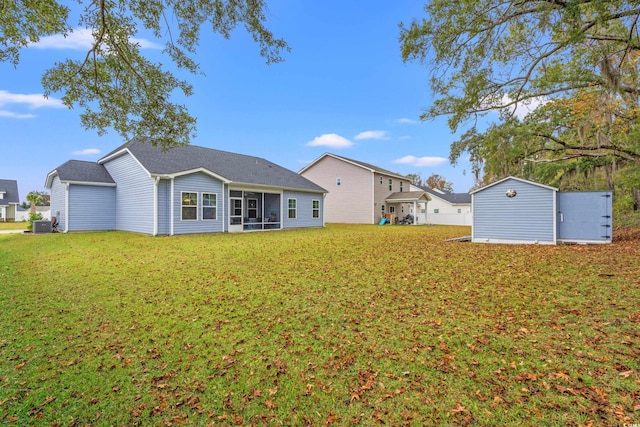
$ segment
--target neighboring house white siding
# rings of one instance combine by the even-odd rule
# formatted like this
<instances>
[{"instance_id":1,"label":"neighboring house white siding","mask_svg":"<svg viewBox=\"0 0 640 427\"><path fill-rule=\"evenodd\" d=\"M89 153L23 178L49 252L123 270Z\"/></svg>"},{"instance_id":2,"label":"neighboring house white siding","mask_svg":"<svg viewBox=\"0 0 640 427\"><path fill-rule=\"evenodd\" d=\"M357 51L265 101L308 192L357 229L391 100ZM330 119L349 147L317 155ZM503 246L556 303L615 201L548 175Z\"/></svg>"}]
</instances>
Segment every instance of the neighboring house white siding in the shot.
<instances>
[{"instance_id":1,"label":"neighboring house white siding","mask_svg":"<svg viewBox=\"0 0 640 427\"><path fill-rule=\"evenodd\" d=\"M154 181L133 157L127 153L116 158L105 162L104 166L117 184L116 189L116 228L120 230L151 234L154 230Z\"/></svg>"},{"instance_id":2,"label":"neighboring house white siding","mask_svg":"<svg viewBox=\"0 0 640 427\"><path fill-rule=\"evenodd\" d=\"M373 177L372 172L356 165L328 156L326 156L300 174L328 191L325 200L325 221L329 223L361 223L370 224L375 221L373 209L374 203L374 196L372 187Z\"/></svg>"},{"instance_id":3,"label":"neighboring house white siding","mask_svg":"<svg viewBox=\"0 0 640 427\"><path fill-rule=\"evenodd\" d=\"M473 219L472 240L476 242L497 243L529 243L552 244L556 243L555 216L555 191L550 188L519 180L508 179L472 193ZM518 194L514 197L506 197L507 190L513 190Z\"/></svg>"}]
</instances>

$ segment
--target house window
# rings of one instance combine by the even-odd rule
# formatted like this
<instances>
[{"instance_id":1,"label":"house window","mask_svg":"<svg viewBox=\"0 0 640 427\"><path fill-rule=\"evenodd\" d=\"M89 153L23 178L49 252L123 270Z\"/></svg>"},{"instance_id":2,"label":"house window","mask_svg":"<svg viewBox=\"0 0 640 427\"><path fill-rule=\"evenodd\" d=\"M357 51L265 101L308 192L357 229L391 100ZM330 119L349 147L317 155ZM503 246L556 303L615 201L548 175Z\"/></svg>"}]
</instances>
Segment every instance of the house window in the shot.
<instances>
[{"instance_id":1,"label":"house window","mask_svg":"<svg viewBox=\"0 0 640 427\"><path fill-rule=\"evenodd\" d=\"M385 205L381 205L381 211L384 215L385 209Z\"/></svg>"},{"instance_id":2,"label":"house window","mask_svg":"<svg viewBox=\"0 0 640 427\"><path fill-rule=\"evenodd\" d=\"M439 213L439 209L435 208L437 209L434 209L434 213L437 213L435 214Z\"/></svg>"},{"instance_id":3,"label":"house window","mask_svg":"<svg viewBox=\"0 0 640 427\"><path fill-rule=\"evenodd\" d=\"M381 175L379 179L380 179L380 185L383 185L383 178Z\"/></svg>"},{"instance_id":4,"label":"house window","mask_svg":"<svg viewBox=\"0 0 640 427\"><path fill-rule=\"evenodd\" d=\"M392 191L393 187L393 180L391 179L389 179L389 191Z\"/></svg>"},{"instance_id":5,"label":"house window","mask_svg":"<svg viewBox=\"0 0 640 427\"><path fill-rule=\"evenodd\" d=\"M217 194L203 193L202 196L202 220L217 220Z\"/></svg>"},{"instance_id":6,"label":"house window","mask_svg":"<svg viewBox=\"0 0 640 427\"><path fill-rule=\"evenodd\" d=\"M395 212L395 206L390 206L389 208L389 212L392 214L396 213Z\"/></svg>"},{"instance_id":7,"label":"house window","mask_svg":"<svg viewBox=\"0 0 640 427\"><path fill-rule=\"evenodd\" d=\"M339 186L341 185L341 177L337 177L339 178L336 178L336 185Z\"/></svg>"},{"instance_id":8,"label":"house window","mask_svg":"<svg viewBox=\"0 0 640 427\"><path fill-rule=\"evenodd\" d=\"M320 201L318 200L312 200L312 218L319 218L320 216Z\"/></svg>"},{"instance_id":9,"label":"house window","mask_svg":"<svg viewBox=\"0 0 640 427\"><path fill-rule=\"evenodd\" d=\"M460 214L461 213L461 209L457 209L457 213Z\"/></svg>"},{"instance_id":10,"label":"house window","mask_svg":"<svg viewBox=\"0 0 640 427\"><path fill-rule=\"evenodd\" d=\"M181 207L182 205L181 214L181 220L197 220L197 193L193 192L181 192Z\"/></svg>"},{"instance_id":11,"label":"house window","mask_svg":"<svg viewBox=\"0 0 640 427\"><path fill-rule=\"evenodd\" d=\"M288 218L291 219L296 219L297 215L297 199L288 199Z\"/></svg>"},{"instance_id":12,"label":"house window","mask_svg":"<svg viewBox=\"0 0 640 427\"><path fill-rule=\"evenodd\" d=\"M403 192L403 183L401 180L399 184L400 192Z\"/></svg>"},{"instance_id":13,"label":"house window","mask_svg":"<svg viewBox=\"0 0 640 427\"><path fill-rule=\"evenodd\" d=\"M257 212L258 214L258 200L256 199L248 199L247 201L248 205L247 210L248 218L254 219L258 217Z\"/></svg>"}]
</instances>

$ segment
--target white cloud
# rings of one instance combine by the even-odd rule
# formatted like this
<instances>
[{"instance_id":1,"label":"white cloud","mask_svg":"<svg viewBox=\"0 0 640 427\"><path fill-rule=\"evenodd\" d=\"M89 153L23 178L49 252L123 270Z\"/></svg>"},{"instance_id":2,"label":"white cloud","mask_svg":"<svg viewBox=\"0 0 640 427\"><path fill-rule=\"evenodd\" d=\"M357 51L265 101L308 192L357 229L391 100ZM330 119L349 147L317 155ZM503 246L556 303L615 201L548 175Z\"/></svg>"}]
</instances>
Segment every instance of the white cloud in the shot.
<instances>
[{"instance_id":1,"label":"white cloud","mask_svg":"<svg viewBox=\"0 0 640 427\"><path fill-rule=\"evenodd\" d=\"M548 102L548 99L545 97L537 97L526 101L527 102L521 102L516 105L511 105L505 108L514 113L515 116L522 120L530 113L534 111L538 107ZM512 102L512 100L508 94L503 94L502 100L503 106Z\"/></svg>"},{"instance_id":2,"label":"white cloud","mask_svg":"<svg viewBox=\"0 0 640 427\"><path fill-rule=\"evenodd\" d=\"M353 138L356 140L377 139L386 139L388 138L385 131L378 130L375 130L371 131L365 131L360 133Z\"/></svg>"},{"instance_id":3,"label":"white cloud","mask_svg":"<svg viewBox=\"0 0 640 427\"><path fill-rule=\"evenodd\" d=\"M418 121L407 118L401 118L396 120L396 123L401 124L416 124L420 123Z\"/></svg>"},{"instance_id":4,"label":"white cloud","mask_svg":"<svg viewBox=\"0 0 640 427\"><path fill-rule=\"evenodd\" d=\"M446 162L448 159L441 157L416 157L412 155L408 155L401 158L397 159L392 162L400 164L406 164L414 166L426 166L430 167L434 166L438 166Z\"/></svg>"},{"instance_id":5,"label":"white cloud","mask_svg":"<svg viewBox=\"0 0 640 427\"><path fill-rule=\"evenodd\" d=\"M41 38L37 43L30 44L31 47L42 49L62 49L85 50L91 49L95 41L91 29L80 28L76 28L66 36L61 34L54 35ZM139 44L141 48L162 49L162 46L146 39L136 38L132 38L131 41Z\"/></svg>"},{"instance_id":6,"label":"white cloud","mask_svg":"<svg viewBox=\"0 0 640 427\"><path fill-rule=\"evenodd\" d=\"M101 152L101 150L93 148L89 148L87 149L80 150L74 151L72 153L73 155L86 156L98 154L102 153Z\"/></svg>"},{"instance_id":7,"label":"white cloud","mask_svg":"<svg viewBox=\"0 0 640 427\"><path fill-rule=\"evenodd\" d=\"M52 98L53 97L46 98L41 94L19 94L11 93L5 90L0 90L0 107L12 104L25 104L31 108L51 107L54 108L64 108L64 105L60 99Z\"/></svg>"},{"instance_id":8,"label":"white cloud","mask_svg":"<svg viewBox=\"0 0 640 427\"><path fill-rule=\"evenodd\" d=\"M27 119L36 117L35 115L31 114L22 114L16 113L9 111L4 110L0 110L0 117L5 117L21 119Z\"/></svg>"},{"instance_id":9,"label":"white cloud","mask_svg":"<svg viewBox=\"0 0 640 427\"><path fill-rule=\"evenodd\" d=\"M306 144L306 146L324 146L332 148L347 148L352 146L353 142L335 133L329 134L324 134L320 136L316 137L311 141Z\"/></svg>"}]
</instances>

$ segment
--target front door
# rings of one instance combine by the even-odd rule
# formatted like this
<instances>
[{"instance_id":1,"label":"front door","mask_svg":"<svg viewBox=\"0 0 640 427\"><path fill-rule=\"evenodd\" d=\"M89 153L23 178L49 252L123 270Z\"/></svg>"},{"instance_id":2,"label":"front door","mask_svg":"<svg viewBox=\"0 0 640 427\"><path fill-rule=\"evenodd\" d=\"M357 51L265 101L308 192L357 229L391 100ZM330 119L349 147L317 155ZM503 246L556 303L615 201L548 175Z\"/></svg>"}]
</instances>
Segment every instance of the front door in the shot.
<instances>
[{"instance_id":1,"label":"front door","mask_svg":"<svg viewBox=\"0 0 640 427\"><path fill-rule=\"evenodd\" d=\"M572 242L610 242L612 238L612 193L608 191L595 191L591 192L557 192L557 234L558 240Z\"/></svg>"},{"instance_id":2,"label":"front door","mask_svg":"<svg viewBox=\"0 0 640 427\"><path fill-rule=\"evenodd\" d=\"M243 218L243 198L230 198L229 211L229 232L243 232L243 226L242 222Z\"/></svg>"}]
</instances>

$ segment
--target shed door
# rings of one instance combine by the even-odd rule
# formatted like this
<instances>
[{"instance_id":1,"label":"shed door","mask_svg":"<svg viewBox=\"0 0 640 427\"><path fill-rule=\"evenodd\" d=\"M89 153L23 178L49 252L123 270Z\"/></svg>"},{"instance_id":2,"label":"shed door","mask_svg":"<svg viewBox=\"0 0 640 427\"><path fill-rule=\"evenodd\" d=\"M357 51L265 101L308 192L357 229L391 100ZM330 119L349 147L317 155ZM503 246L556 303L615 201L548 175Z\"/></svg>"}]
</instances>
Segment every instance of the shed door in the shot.
<instances>
[{"instance_id":1,"label":"shed door","mask_svg":"<svg viewBox=\"0 0 640 427\"><path fill-rule=\"evenodd\" d=\"M579 242L583 241L608 242L612 241L612 193L608 191L600 192L557 192L557 232L559 240L574 241Z\"/></svg>"}]
</instances>

